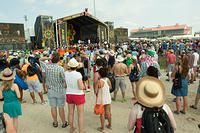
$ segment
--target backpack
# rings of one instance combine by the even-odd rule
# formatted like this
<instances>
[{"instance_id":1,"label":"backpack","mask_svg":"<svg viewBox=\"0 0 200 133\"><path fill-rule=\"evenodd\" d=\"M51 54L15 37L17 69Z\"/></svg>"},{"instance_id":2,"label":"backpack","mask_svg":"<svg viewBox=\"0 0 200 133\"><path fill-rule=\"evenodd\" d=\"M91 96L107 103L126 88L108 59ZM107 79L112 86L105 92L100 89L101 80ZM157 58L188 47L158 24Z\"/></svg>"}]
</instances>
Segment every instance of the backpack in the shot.
<instances>
[{"instance_id":1,"label":"backpack","mask_svg":"<svg viewBox=\"0 0 200 133\"><path fill-rule=\"evenodd\" d=\"M83 64L84 64L84 68L88 68L88 59L84 59Z\"/></svg>"},{"instance_id":2,"label":"backpack","mask_svg":"<svg viewBox=\"0 0 200 133\"><path fill-rule=\"evenodd\" d=\"M28 76L32 76L36 74L36 70L30 65L27 67L27 74Z\"/></svg>"},{"instance_id":3,"label":"backpack","mask_svg":"<svg viewBox=\"0 0 200 133\"><path fill-rule=\"evenodd\" d=\"M139 71L137 65L138 64L136 64L133 69L132 71L131 69L131 72L129 76L130 81L133 82L138 81L140 77L139 76Z\"/></svg>"},{"instance_id":4,"label":"backpack","mask_svg":"<svg viewBox=\"0 0 200 133\"><path fill-rule=\"evenodd\" d=\"M107 67L108 66L108 62L105 57L103 57L99 56L103 63L103 67Z\"/></svg>"},{"instance_id":5,"label":"backpack","mask_svg":"<svg viewBox=\"0 0 200 133\"><path fill-rule=\"evenodd\" d=\"M107 77L110 81L112 86L112 90L111 88L110 93L112 93L115 89L115 82L116 82L113 74L112 73L108 73Z\"/></svg>"},{"instance_id":6,"label":"backpack","mask_svg":"<svg viewBox=\"0 0 200 133\"><path fill-rule=\"evenodd\" d=\"M174 133L174 131L171 125L170 120L167 114L162 107L154 107L152 108L145 108L145 109L142 115L142 122L141 129L141 133Z\"/></svg>"},{"instance_id":7,"label":"backpack","mask_svg":"<svg viewBox=\"0 0 200 133\"><path fill-rule=\"evenodd\" d=\"M175 79L173 79L173 87L174 89L178 89L182 88L182 79L181 74L179 70L179 64L178 66L178 70L175 75Z\"/></svg>"}]
</instances>

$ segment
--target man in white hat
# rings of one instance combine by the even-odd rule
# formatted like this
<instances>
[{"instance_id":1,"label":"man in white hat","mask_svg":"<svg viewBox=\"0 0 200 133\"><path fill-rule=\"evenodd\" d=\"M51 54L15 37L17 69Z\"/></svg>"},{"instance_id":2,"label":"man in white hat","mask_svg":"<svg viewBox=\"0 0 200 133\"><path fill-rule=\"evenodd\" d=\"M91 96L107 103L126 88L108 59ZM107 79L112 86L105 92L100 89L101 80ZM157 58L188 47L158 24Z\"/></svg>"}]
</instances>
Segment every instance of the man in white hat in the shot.
<instances>
[{"instance_id":1,"label":"man in white hat","mask_svg":"<svg viewBox=\"0 0 200 133\"><path fill-rule=\"evenodd\" d=\"M124 79L125 74L128 74L128 70L127 66L123 63L124 59L121 55L119 55L116 60L117 62L113 67L112 72L114 73L115 79L116 80L115 87L116 87L114 93L114 98L111 99L114 101L116 101L117 91L119 90L119 86L120 87L122 94L123 99L122 100L121 102L123 103L126 102L125 95L126 86L125 83L125 77Z\"/></svg>"}]
</instances>

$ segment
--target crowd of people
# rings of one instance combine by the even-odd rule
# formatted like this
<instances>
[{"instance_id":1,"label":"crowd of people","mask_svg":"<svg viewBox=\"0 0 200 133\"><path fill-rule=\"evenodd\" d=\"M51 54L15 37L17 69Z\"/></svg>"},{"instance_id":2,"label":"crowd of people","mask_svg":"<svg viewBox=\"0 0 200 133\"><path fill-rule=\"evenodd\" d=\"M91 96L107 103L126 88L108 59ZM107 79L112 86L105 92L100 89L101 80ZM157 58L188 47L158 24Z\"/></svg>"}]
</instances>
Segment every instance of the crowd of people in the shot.
<instances>
[{"instance_id":1,"label":"crowd of people","mask_svg":"<svg viewBox=\"0 0 200 133\"><path fill-rule=\"evenodd\" d=\"M35 98L35 93L38 93L42 106L48 102L51 108L51 113L53 121L52 126L58 128L57 110L62 122L62 128L70 127L70 133L74 132L76 128L74 124L74 120L75 106L77 109L79 133L86 133L83 129L84 121L84 113L85 93L93 91L96 98L96 104L103 106L104 111L100 115L100 120L101 126L96 129L102 133L105 128L112 129L111 106L111 102L117 101L117 93L120 88L122 96L121 102L126 103L126 87L125 77L128 76L132 87L133 101L135 103L130 113L128 124L128 130L131 131L133 130L138 133L145 130L149 132L153 130L149 126L156 126L148 123L153 111L164 118L164 123L154 129L168 130L167 132L174 132L177 127L173 114L179 115L181 113L186 114L188 103L188 86L196 82L198 74L198 67L200 44L198 40L171 40L169 41L143 41L121 44L113 44L95 45L89 44L87 47L75 45L67 49L73 49L73 51L66 51L64 55L59 54L59 49L46 49L42 52L24 51L5 51L0 53L0 77L1 81L0 90L0 99L4 100L3 108L3 112L13 118L13 127L17 133L18 127L18 117L22 115L21 105L27 101L23 98L23 91L28 89L34 105L38 103L38 99ZM165 57L168 66L166 70L168 78L165 80L173 82L171 93L175 96L176 110L173 112L165 102L165 87L160 79L162 75L159 63L159 57ZM196 96L194 105L189 106L193 109L197 109L198 102L200 98L200 83ZM68 120L65 119L65 109L64 109L66 102L68 107ZM183 110L180 109L180 102L182 96L183 98ZM48 101L42 95L48 94ZM109 121L105 127L105 119ZM112 98L112 92L114 93Z\"/></svg>"}]
</instances>

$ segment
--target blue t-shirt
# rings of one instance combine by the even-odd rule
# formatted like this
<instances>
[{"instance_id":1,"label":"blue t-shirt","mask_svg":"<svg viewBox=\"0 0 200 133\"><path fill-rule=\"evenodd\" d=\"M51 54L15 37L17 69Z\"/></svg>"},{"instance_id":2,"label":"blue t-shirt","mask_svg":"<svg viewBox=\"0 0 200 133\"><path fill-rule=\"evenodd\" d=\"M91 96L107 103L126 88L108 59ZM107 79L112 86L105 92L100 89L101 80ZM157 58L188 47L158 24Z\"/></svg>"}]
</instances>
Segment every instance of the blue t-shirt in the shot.
<instances>
[{"instance_id":1,"label":"blue t-shirt","mask_svg":"<svg viewBox=\"0 0 200 133\"><path fill-rule=\"evenodd\" d=\"M73 56L72 55L67 55L67 57L70 57L71 60Z\"/></svg>"},{"instance_id":2,"label":"blue t-shirt","mask_svg":"<svg viewBox=\"0 0 200 133\"><path fill-rule=\"evenodd\" d=\"M164 43L163 45L163 49L167 50L167 43Z\"/></svg>"},{"instance_id":3,"label":"blue t-shirt","mask_svg":"<svg viewBox=\"0 0 200 133\"><path fill-rule=\"evenodd\" d=\"M185 44L184 43L180 43L180 49L183 50L185 49Z\"/></svg>"}]
</instances>

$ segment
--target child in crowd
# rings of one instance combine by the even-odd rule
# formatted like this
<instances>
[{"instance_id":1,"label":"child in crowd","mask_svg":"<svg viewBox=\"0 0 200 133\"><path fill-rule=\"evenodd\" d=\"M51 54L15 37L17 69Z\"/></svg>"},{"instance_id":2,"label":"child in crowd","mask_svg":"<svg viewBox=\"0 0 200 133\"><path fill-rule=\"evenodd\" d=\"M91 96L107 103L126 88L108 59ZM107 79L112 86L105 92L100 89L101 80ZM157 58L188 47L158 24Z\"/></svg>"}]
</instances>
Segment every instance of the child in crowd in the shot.
<instances>
[{"instance_id":1,"label":"child in crowd","mask_svg":"<svg viewBox=\"0 0 200 133\"><path fill-rule=\"evenodd\" d=\"M99 80L98 84L95 89L95 92L97 96L97 104L101 104L101 101L104 106L104 108L105 114L104 116L104 114L102 114L100 115L101 127L97 128L98 131L102 132L104 131L104 127L105 115L108 116L107 117L108 121L108 125L105 126L109 129L111 129L112 125L111 124L111 111L110 113L111 107L111 100L110 89L112 88L110 80L107 78L108 72L108 68L100 68L100 70L98 72L100 76L100 80ZM102 100L101 97L101 88L102 90Z\"/></svg>"}]
</instances>

